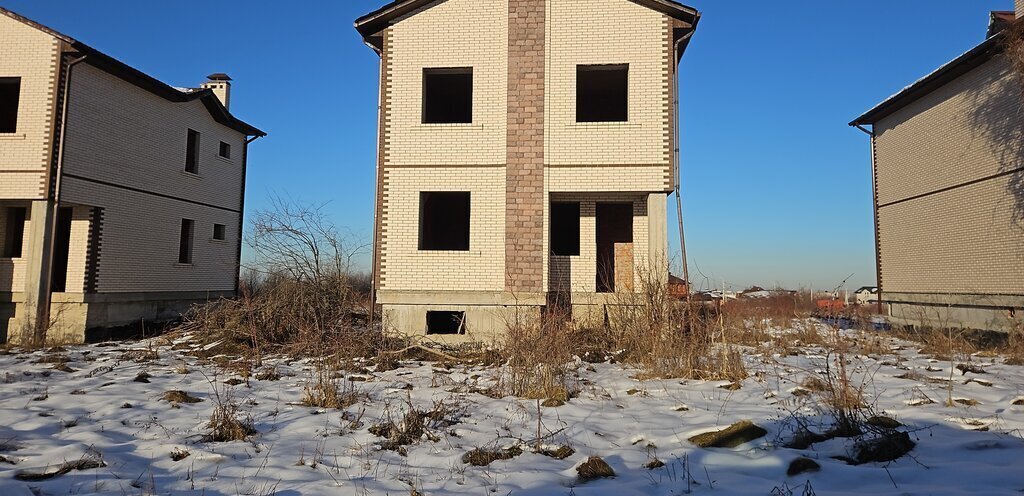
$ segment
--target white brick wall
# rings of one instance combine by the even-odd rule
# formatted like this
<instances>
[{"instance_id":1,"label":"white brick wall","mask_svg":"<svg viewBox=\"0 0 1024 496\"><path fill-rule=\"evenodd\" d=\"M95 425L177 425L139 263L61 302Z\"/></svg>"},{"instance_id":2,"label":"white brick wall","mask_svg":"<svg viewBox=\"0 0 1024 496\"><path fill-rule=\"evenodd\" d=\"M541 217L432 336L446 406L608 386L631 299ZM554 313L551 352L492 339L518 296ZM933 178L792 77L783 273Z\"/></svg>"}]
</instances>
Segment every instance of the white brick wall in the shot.
<instances>
[{"instance_id":1,"label":"white brick wall","mask_svg":"<svg viewBox=\"0 0 1024 496\"><path fill-rule=\"evenodd\" d=\"M916 200L883 208L879 211L880 241L882 257L883 291L895 292L958 293L981 294L1024 294L1024 227L1013 221L1014 210L1020 208L1006 192L1014 175L997 179L978 183ZM1015 180L1024 184L1024 173L1018 173Z\"/></svg>"},{"instance_id":2,"label":"white brick wall","mask_svg":"<svg viewBox=\"0 0 1024 496\"><path fill-rule=\"evenodd\" d=\"M79 64L74 70L65 147L65 173L117 184L237 210L240 203L242 170L241 161L244 136L214 121L202 103L197 100L185 103L173 103L86 64ZM201 132L198 177L184 172L188 128ZM229 161L217 156L221 140L231 145L232 157Z\"/></svg>"},{"instance_id":3,"label":"white brick wall","mask_svg":"<svg viewBox=\"0 0 1024 496\"><path fill-rule=\"evenodd\" d=\"M501 291L504 287L504 255L505 169L501 167L447 168L396 167L385 169L385 208L381 279L383 290L464 291ZM461 252L451 251L418 251L420 191L467 191L471 193L470 250Z\"/></svg>"},{"instance_id":4,"label":"white brick wall","mask_svg":"<svg viewBox=\"0 0 1024 496\"><path fill-rule=\"evenodd\" d=\"M625 192L659 191L663 189L666 179L663 168L639 166L582 166L578 167L547 167L545 181L548 192Z\"/></svg>"},{"instance_id":5,"label":"white brick wall","mask_svg":"<svg viewBox=\"0 0 1024 496\"><path fill-rule=\"evenodd\" d=\"M626 164L657 164L668 167L670 159L666 140L669 136L669 117L667 111L671 95L666 57L668 20L665 15L627 0L553 0L549 2L547 23L546 126L546 163L556 165ZM576 123L576 70L580 64L629 64L629 121L622 123ZM665 186L659 182L648 190L662 190Z\"/></svg>"},{"instance_id":6,"label":"white brick wall","mask_svg":"<svg viewBox=\"0 0 1024 496\"><path fill-rule=\"evenodd\" d=\"M448 0L399 21L389 29L390 37L389 55L391 94L389 119L390 126L385 135L386 165L504 165L506 153L507 71L508 49L508 4L502 1ZM422 124L422 78L423 68L473 67L473 124Z\"/></svg>"},{"instance_id":7,"label":"white brick wall","mask_svg":"<svg viewBox=\"0 0 1024 496\"><path fill-rule=\"evenodd\" d=\"M59 43L55 38L4 15L0 15L0 77L21 77L17 132L10 134L0 134L0 199L37 199L42 197L45 172L49 165L52 151L51 141ZM37 175L27 172L9 173L4 171L38 171Z\"/></svg>"},{"instance_id":8,"label":"white brick wall","mask_svg":"<svg viewBox=\"0 0 1024 496\"><path fill-rule=\"evenodd\" d=\"M231 291L234 287L238 214L193 204L67 178L65 184L66 195L87 204L103 204L103 231L97 290L102 292L211 291ZM189 266L178 265L179 237L182 217L195 220L193 264ZM226 241L213 241L213 223L228 225Z\"/></svg>"},{"instance_id":9,"label":"white brick wall","mask_svg":"<svg viewBox=\"0 0 1024 496\"><path fill-rule=\"evenodd\" d=\"M84 64L75 67L65 155L65 173L145 191L151 194L65 177L61 200L67 203L103 208L102 244L97 289L101 292L198 291L229 291L234 289L239 214L235 212L240 206L244 136L215 122L201 102L173 103L92 67ZM181 218L195 219L194 265L177 265ZM184 172L187 129L201 132L198 176ZM85 264L87 223L77 233L73 250ZM213 223L226 224L226 241L212 241ZM231 145L231 160L217 157L221 140Z\"/></svg>"},{"instance_id":10,"label":"white brick wall","mask_svg":"<svg viewBox=\"0 0 1024 496\"><path fill-rule=\"evenodd\" d=\"M1018 80L1012 75L1006 62L1000 58L988 62L876 124L876 153L882 158L878 172L878 202L883 204L995 174L1019 160L1021 156L1013 156L1017 151L1004 146L1024 138L1019 125L1024 116ZM992 133L1012 133L992 140Z\"/></svg>"}]
</instances>

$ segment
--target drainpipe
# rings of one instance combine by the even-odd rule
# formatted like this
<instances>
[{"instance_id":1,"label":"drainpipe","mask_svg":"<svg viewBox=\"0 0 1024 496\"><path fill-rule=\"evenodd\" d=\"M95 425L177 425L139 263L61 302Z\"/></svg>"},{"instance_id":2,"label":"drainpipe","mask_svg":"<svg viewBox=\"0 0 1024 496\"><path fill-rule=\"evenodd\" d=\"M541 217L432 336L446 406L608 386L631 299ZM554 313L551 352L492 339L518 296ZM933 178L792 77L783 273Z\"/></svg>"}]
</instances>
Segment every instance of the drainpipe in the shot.
<instances>
[{"instance_id":1,"label":"drainpipe","mask_svg":"<svg viewBox=\"0 0 1024 496\"><path fill-rule=\"evenodd\" d=\"M378 217L381 213L377 211L378 200L377 195L381 171L381 159L380 146L382 129L378 129L375 138L375 172L373 213L371 255L371 280L368 322L368 328L372 333L375 323L375 312L377 291L378 261L379 254L378 249ZM379 126L383 125L381 119L382 115L383 91L378 90L378 114L377 121ZM380 57L383 57L382 49L379 49L364 39L364 43ZM380 77L385 79L383 59L381 59ZM383 86L383 81L381 81L381 89Z\"/></svg>"},{"instance_id":2,"label":"drainpipe","mask_svg":"<svg viewBox=\"0 0 1024 496\"><path fill-rule=\"evenodd\" d=\"M42 271L44 278L40 281L42 301L38 302L35 326L36 338L41 344L45 337L45 333L49 326L49 321L52 302L52 277L54 268L53 257L57 227L57 218L60 206L65 144L68 126L67 119L70 98L71 78L73 73L72 69L87 58L86 54L69 62L65 70L63 90L63 97L60 121L60 135L58 149L53 198L53 212L47 235L47 251L48 255L44 261L45 265Z\"/></svg>"},{"instance_id":3,"label":"drainpipe","mask_svg":"<svg viewBox=\"0 0 1024 496\"><path fill-rule=\"evenodd\" d=\"M877 313L883 315L883 302L882 281L880 251L879 228L878 196L877 183L877 176L876 137L874 126L869 130L858 123L853 126L870 136L871 152L871 158L873 207L876 261L876 282L878 286L876 309Z\"/></svg>"},{"instance_id":4,"label":"drainpipe","mask_svg":"<svg viewBox=\"0 0 1024 496\"><path fill-rule=\"evenodd\" d=\"M674 113L675 124L674 143L674 154L675 192L678 224L682 262L683 277L686 289L686 302L691 303L691 291L685 238L680 187L681 176L680 139L681 118L680 111L679 72L678 70L679 60L675 64L676 70L673 79ZM695 32L695 28L679 39L675 44L674 58L682 45L688 42Z\"/></svg>"}]
</instances>

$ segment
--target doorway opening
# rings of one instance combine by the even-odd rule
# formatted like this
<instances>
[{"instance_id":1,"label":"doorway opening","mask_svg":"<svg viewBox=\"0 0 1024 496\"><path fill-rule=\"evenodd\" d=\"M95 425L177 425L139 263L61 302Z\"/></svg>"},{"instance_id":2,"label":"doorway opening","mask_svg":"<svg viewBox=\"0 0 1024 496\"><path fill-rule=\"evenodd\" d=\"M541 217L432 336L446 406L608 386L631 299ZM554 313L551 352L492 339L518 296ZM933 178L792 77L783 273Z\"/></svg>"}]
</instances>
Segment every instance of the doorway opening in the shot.
<instances>
[{"instance_id":1,"label":"doorway opening","mask_svg":"<svg viewBox=\"0 0 1024 496\"><path fill-rule=\"evenodd\" d=\"M72 221L74 209L70 207L60 207L57 212L56 221L56 235L54 243L53 262L51 278L51 292L66 292L67 287L68 265L70 250L70 244Z\"/></svg>"},{"instance_id":2,"label":"doorway opening","mask_svg":"<svg viewBox=\"0 0 1024 496\"><path fill-rule=\"evenodd\" d=\"M617 282L625 287L619 289L627 289L632 287L633 269L633 207L631 203L596 203L597 277L597 293L612 293L616 291Z\"/></svg>"}]
</instances>

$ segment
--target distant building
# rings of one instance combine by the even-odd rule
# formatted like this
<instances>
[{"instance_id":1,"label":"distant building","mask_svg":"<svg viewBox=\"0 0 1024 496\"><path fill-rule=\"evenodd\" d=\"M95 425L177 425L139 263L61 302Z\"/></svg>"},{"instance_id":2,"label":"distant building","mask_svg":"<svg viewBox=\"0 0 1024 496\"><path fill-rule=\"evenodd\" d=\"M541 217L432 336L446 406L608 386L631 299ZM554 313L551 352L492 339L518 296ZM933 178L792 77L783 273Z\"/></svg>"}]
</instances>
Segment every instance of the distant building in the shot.
<instances>
[{"instance_id":1,"label":"distant building","mask_svg":"<svg viewBox=\"0 0 1024 496\"><path fill-rule=\"evenodd\" d=\"M861 305L866 305L876 303L879 301L878 296L879 291L877 287L869 287L865 286L860 288L853 292L856 304Z\"/></svg>"},{"instance_id":2,"label":"distant building","mask_svg":"<svg viewBox=\"0 0 1024 496\"><path fill-rule=\"evenodd\" d=\"M386 326L406 334L442 335L443 339L489 339L514 320L539 318L544 307L557 306L570 310L574 319L603 323L607 308L629 300L648 276L667 283L667 196L676 186L677 65L700 18L697 10L669 0L396 0L356 21L356 28L381 59L374 283Z\"/></svg>"},{"instance_id":3,"label":"distant building","mask_svg":"<svg viewBox=\"0 0 1024 496\"><path fill-rule=\"evenodd\" d=\"M215 73L199 88L175 89L74 39L0 7L0 250L0 341L23 339L37 328L47 329L48 342L79 342L95 336L91 331L141 321L158 321L174 318L191 304L236 293L247 147L250 140L265 133L237 119L228 110L231 86L228 76Z\"/></svg>"},{"instance_id":4,"label":"distant building","mask_svg":"<svg viewBox=\"0 0 1024 496\"><path fill-rule=\"evenodd\" d=\"M1009 26L1024 21L1024 1L1017 0L1017 11L992 13L988 39L851 122L871 134L872 145L877 269L880 298L896 323L1009 330L1024 324L1024 96L1021 79L1004 55Z\"/></svg>"}]
</instances>

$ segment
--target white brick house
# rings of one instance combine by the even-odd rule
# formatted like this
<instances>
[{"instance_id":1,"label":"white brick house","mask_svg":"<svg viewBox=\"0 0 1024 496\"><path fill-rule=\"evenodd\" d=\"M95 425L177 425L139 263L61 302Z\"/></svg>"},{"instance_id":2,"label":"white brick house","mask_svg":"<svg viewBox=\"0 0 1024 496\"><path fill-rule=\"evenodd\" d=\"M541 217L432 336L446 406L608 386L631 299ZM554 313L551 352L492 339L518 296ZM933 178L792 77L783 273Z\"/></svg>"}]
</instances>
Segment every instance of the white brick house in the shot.
<instances>
[{"instance_id":1,"label":"white brick house","mask_svg":"<svg viewBox=\"0 0 1024 496\"><path fill-rule=\"evenodd\" d=\"M265 133L237 119L228 110L231 79L218 73L197 89L175 89L74 39L0 8L0 243L0 340L19 340L38 327L48 328L47 341L79 341L100 336L101 329L143 321L172 319L192 303L234 294L237 288L247 145Z\"/></svg>"},{"instance_id":2,"label":"white brick house","mask_svg":"<svg viewBox=\"0 0 1024 496\"><path fill-rule=\"evenodd\" d=\"M638 289L645 274L667 279L667 195L676 188L676 98L678 62L701 16L695 9L667 0L397 0L357 20L356 27L368 45L381 56L379 138L374 270L377 301L383 308L385 325L408 334L456 334L443 339L483 339L504 329L509 317L540 314L542 308L555 304L567 306L577 321L603 321L608 307Z\"/></svg>"}]
</instances>

